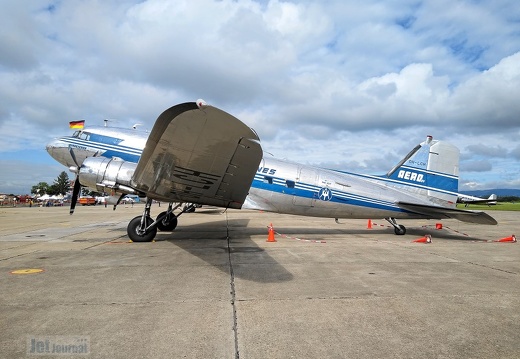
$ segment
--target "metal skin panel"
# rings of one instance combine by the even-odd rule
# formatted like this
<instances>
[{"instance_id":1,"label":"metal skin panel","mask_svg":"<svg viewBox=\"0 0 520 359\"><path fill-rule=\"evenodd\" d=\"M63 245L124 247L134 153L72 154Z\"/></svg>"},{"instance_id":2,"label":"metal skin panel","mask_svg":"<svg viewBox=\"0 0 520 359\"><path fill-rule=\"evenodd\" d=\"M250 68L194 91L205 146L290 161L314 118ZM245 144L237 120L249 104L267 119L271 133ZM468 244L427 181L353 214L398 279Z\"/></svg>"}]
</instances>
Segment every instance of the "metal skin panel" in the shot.
<instances>
[{"instance_id":1,"label":"metal skin panel","mask_svg":"<svg viewBox=\"0 0 520 359\"><path fill-rule=\"evenodd\" d=\"M259 209L272 212L285 213L307 216L339 218L366 218L371 216L375 218L389 217L402 218L423 218L422 214L410 212L400 208L395 202L396 196L412 201L416 200L412 195L405 193L400 193L387 187L383 181L374 179L368 180L357 175L322 169L316 167L301 165L267 157L264 161L263 166L259 168L246 202L243 208L254 209ZM296 181L294 188L288 188L287 179Z\"/></svg>"},{"instance_id":2,"label":"metal skin panel","mask_svg":"<svg viewBox=\"0 0 520 359\"><path fill-rule=\"evenodd\" d=\"M148 136L147 132L131 129L93 126L80 131L75 131L73 136L66 136L55 139L46 145L46 149L53 158L67 167L76 166L80 166L85 159L93 156L111 158L116 157L122 160L137 163L145 143ZM71 152L73 152L74 158L72 156Z\"/></svg>"},{"instance_id":3,"label":"metal skin panel","mask_svg":"<svg viewBox=\"0 0 520 359\"><path fill-rule=\"evenodd\" d=\"M82 185L97 190L101 192L105 192L106 188L111 188L115 186L130 186L131 177L134 172L137 163L105 158L106 157L90 157L85 160L79 171L79 180Z\"/></svg>"},{"instance_id":4,"label":"metal skin panel","mask_svg":"<svg viewBox=\"0 0 520 359\"><path fill-rule=\"evenodd\" d=\"M432 205L450 208L455 208L458 196L459 150L454 146L448 143L435 140L428 137L426 141L417 146L408 156L390 171L387 175L389 179L389 186L404 192L410 193L420 199L427 199Z\"/></svg>"},{"instance_id":5,"label":"metal skin panel","mask_svg":"<svg viewBox=\"0 0 520 359\"><path fill-rule=\"evenodd\" d=\"M388 179L384 177L367 176L345 173L289 163L272 158L264 158L263 165L258 170L247 200L243 208L261 210L280 213L288 213L305 216L343 218L379 218L390 217L400 219L427 218L435 219L454 218L463 221L482 224L496 224L495 220L485 213L460 210L437 206L423 195L407 191L403 191ZM299 174L308 172L309 176L300 176L296 179L294 188L288 188L286 184L288 178L293 178L297 166ZM313 175L319 172L319 178ZM299 205L294 205L297 200Z\"/></svg>"},{"instance_id":6,"label":"metal skin panel","mask_svg":"<svg viewBox=\"0 0 520 359\"><path fill-rule=\"evenodd\" d=\"M171 107L161 114L154 125L132 179L132 185L150 198L165 201L198 203L233 208L241 208L262 157L262 151L258 137L251 129L230 114L211 106L198 107L196 103L189 102Z\"/></svg>"}]
</instances>

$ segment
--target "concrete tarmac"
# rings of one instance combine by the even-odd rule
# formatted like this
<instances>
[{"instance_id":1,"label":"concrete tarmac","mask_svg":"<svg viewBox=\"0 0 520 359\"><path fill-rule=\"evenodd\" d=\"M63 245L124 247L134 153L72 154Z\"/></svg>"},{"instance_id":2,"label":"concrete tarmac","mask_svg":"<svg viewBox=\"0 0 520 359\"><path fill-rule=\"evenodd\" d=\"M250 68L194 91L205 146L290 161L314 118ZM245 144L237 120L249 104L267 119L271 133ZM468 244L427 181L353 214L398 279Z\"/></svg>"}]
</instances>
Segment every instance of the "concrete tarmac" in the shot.
<instances>
[{"instance_id":1,"label":"concrete tarmac","mask_svg":"<svg viewBox=\"0 0 520 359\"><path fill-rule=\"evenodd\" d=\"M405 236L396 236L384 220L373 219L372 229L367 229L367 220L339 220L312 218L249 211L227 210L205 207L179 217L179 227L172 233L159 233L152 243L130 243L126 235L127 221L141 213L142 205L121 205L116 211L102 207L79 207L71 217L66 207L46 208L0 208L0 358L49 357L128 358L419 358L520 358L520 244L493 242L519 232L519 212L489 211L499 222L498 226L471 225L453 220L437 221L415 220L399 221L409 229ZM57 350L73 350L78 342L87 354L55 355ZM267 227L272 222L277 242L267 242ZM432 244L412 243L426 234L432 235ZM154 215L165 209L153 206ZM443 223L443 229L436 229L436 223Z\"/></svg>"}]
</instances>

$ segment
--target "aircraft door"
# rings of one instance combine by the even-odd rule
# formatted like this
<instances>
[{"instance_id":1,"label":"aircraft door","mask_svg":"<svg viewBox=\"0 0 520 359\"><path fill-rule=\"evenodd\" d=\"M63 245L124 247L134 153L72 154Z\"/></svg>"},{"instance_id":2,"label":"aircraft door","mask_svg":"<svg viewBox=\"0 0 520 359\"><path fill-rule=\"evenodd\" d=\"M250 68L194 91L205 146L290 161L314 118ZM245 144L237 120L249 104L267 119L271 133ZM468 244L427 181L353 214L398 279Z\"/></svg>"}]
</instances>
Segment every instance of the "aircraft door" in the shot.
<instances>
[{"instance_id":1,"label":"aircraft door","mask_svg":"<svg viewBox=\"0 0 520 359\"><path fill-rule=\"evenodd\" d=\"M316 203L317 193L315 190L315 186L317 185L318 176L318 172L312 168L304 167L300 167L298 174L298 178L296 184L298 189L293 197L293 204L299 206L303 206L314 207L315 203Z\"/></svg>"}]
</instances>

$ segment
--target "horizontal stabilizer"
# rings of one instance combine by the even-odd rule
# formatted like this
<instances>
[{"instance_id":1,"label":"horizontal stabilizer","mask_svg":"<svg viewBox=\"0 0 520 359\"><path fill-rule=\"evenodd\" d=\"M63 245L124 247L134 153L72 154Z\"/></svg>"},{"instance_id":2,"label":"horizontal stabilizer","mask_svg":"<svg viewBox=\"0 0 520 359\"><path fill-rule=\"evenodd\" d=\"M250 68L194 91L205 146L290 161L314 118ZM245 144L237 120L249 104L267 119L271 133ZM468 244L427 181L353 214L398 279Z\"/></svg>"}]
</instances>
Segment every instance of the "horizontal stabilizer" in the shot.
<instances>
[{"instance_id":1,"label":"horizontal stabilizer","mask_svg":"<svg viewBox=\"0 0 520 359\"><path fill-rule=\"evenodd\" d=\"M400 208L420 214L436 219L451 218L465 222L490 225L496 225L498 224L496 220L485 212L477 211L470 211L453 208L446 208L442 207L418 204L402 202L397 202L397 204Z\"/></svg>"}]
</instances>

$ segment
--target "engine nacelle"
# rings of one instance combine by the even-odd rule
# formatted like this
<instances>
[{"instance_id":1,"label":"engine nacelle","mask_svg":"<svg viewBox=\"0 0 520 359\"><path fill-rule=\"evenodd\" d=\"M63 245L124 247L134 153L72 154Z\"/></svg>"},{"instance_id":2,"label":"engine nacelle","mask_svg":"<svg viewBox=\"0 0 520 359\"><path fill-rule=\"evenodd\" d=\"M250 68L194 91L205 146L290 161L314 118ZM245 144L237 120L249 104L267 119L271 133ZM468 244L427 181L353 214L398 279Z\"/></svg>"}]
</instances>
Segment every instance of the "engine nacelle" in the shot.
<instances>
[{"instance_id":1,"label":"engine nacelle","mask_svg":"<svg viewBox=\"0 0 520 359\"><path fill-rule=\"evenodd\" d=\"M137 194L137 191L131 187L131 179L138 163L136 163L102 157L90 157L85 159L79 171L79 181L81 185L94 189L100 192L117 192L131 194Z\"/></svg>"}]
</instances>

